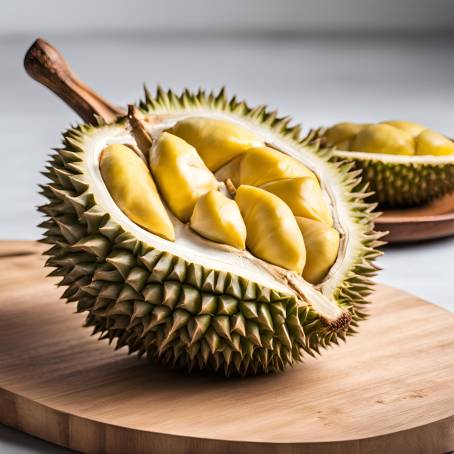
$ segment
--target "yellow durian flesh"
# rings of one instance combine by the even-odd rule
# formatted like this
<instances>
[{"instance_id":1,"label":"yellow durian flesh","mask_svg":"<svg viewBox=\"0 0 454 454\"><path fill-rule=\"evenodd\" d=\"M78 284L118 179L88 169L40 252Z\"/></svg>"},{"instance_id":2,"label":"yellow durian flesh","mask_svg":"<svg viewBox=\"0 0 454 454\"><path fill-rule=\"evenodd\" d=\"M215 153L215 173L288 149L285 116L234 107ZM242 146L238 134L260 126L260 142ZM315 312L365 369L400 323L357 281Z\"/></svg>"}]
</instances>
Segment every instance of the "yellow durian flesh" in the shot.
<instances>
[{"instance_id":1,"label":"yellow durian flesh","mask_svg":"<svg viewBox=\"0 0 454 454\"><path fill-rule=\"evenodd\" d=\"M365 127L351 140L350 147L350 151L357 151L373 153L381 153L401 155L414 155L414 139L406 132L389 125L383 124L373 124Z\"/></svg>"},{"instance_id":2,"label":"yellow durian flesh","mask_svg":"<svg viewBox=\"0 0 454 454\"><path fill-rule=\"evenodd\" d=\"M252 131L241 126L236 123L217 119L201 117L192 117L178 122L168 131L183 139L196 148L200 156L211 171L215 171L230 161L250 148L263 145L263 141L258 138Z\"/></svg>"},{"instance_id":3,"label":"yellow durian flesh","mask_svg":"<svg viewBox=\"0 0 454 454\"><path fill-rule=\"evenodd\" d=\"M262 189L242 184L237 190L235 199L239 207L247 229L246 245L253 255L272 264L294 271L300 274L303 270L306 259L306 252L303 237L291 210L280 198Z\"/></svg>"},{"instance_id":4,"label":"yellow durian flesh","mask_svg":"<svg viewBox=\"0 0 454 454\"><path fill-rule=\"evenodd\" d=\"M210 240L220 243L232 246L241 250L245 249L246 233L246 228L238 206L235 201L230 199L218 191L210 191L199 198L195 205L193 213L190 220L190 227L202 236Z\"/></svg>"},{"instance_id":5,"label":"yellow durian flesh","mask_svg":"<svg viewBox=\"0 0 454 454\"><path fill-rule=\"evenodd\" d=\"M350 140L345 140L336 144L335 147L339 150L349 150L350 148Z\"/></svg>"},{"instance_id":6,"label":"yellow durian flesh","mask_svg":"<svg viewBox=\"0 0 454 454\"><path fill-rule=\"evenodd\" d=\"M272 193L282 199L290 208L295 216L300 216L323 222L329 226L332 226L333 220L330 212L323 198L319 184L315 182L312 178L304 177L288 179L274 181L265 184L259 187Z\"/></svg>"},{"instance_id":7,"label":"yellow durian flesh","mask_svg":"<svg viewBox=\"0 0 454 454\"><path fill-rule=\"evenodd\" d=\"M454 154L454 142L445 136L437 132L427 129L422 132L416 137L416 149L415 153L418 155L436 155L440 156L445 155L450 155Z\"/></svg>"},{"instance_id":8,"label":"yellow durian flesh","mask_svg":"<svg viewBox=\"0 0 454 454\"><path fill-rule=\"evenodd\" d=\"M215 174L216 178L220 181L225 181L228 179L230 179L235 187L238 187L240 184L240 167L241 161L244 155L244 154L235 158L217 170Z\"/></svg>"},{"instance_id":9,"label":"yellow durian flesh","mask_svg":"<svg viewBox=\"0 0 454 454\"><path fill-rule=\"evenodd\" d=\"M313 284L318 284L323 280L336 260L339 250L340 236L338 231L324 223L301 217L296 217L296 221L303 235L307 255L306 264L302 273L304 279Z\"/></svg>"},{"instance_id":10,"label":"yellow durian flesh","mask_svg":"<svg viewBox=\"0 0 454 454\"><path fill-rule=\"evenodd\" d=\"M335 146L339 149L348 149L349 141L366 125L348 122L342 122L338 123L327 129L324 135L324 139L328 146Z\"/></svg>"},{"instance_id":11,"label":"yellow durian flesh","mask_svg":"<svg viewBox=\"0 0 454 454\"><path fill-rule=\"evenodd\" d=\"M132 196L128 206L132 204L151 211L148 222L140 218L141 211L136 209L135 213L123 207L124 197L113 197L117 204L134 222L167 239L175 239L173 227L162 200L181 222L189 222L191 229L204 238L242 250L246 248L257 258L274 265L302 274L306 263L305 239L297 219L310 218L317 224L325 224L327 232L336 231L330 228L334 222L325 202L317 179L311 171L297 160L271 147L252 148L228 162L216 174L221 180L230 179L237 188L234 201L219 191L219 183L199 156L198 151L184 140L167 132L162 132L150 151L149 161L151 174L146 165L130 148L122 146L120 169L129 172L127 178L118 174L110 173L110 180L116 180L116 187L121 186L124 179L131 182ZM101 161L101 170L104 178L106 168L103 163L110 152L108 147L103 154ZM325 272L325 264L316 264L317 273ZM149 192L155 198L150 204L145 203L150 199ZM311 270L306 273L309 279L314 279ZM334 261L338 248L338 243L334 246ZM323 260L330 252L324 250L322 256ZM243 180L249 182L260 187L244 184ZM135 164L124 163L125 159ZM144 172L146 179L140 177Z\"/></svg>"},{"instance_id":12,"label":"yellow durian flesh","mask_svg":"<svg viewBox=\"0 0 454 454\"><path fill-rule=\"evenodd\" d=\"M198 154L195 148L182 139L167 132L163 132L152 148L149 160L151 171L159 189L160 193L174 215L183 222L187 222L191 216L198 198L211 190L215 190L220 186L214 176L206 166Z\"/></svg>"},{"instance_id":13,"label":"yellow durian flesh","mask_svg":"<svg viewBox=\"0 0 454 454\"><path fill-rule=\"evenodd\" d=\"M313 179L318 185L318 180L314 173L294 158L270 147L259 147L250 149L246 152L241 160L240 167L240 184L245 185L260 186L272 181L291 178L302 177L308 177Z\"/></svg>"},{"instance_id":14,"label":"yellow durian flesh","mask_svg":"<svg viewBox=\"0 0 454 454\"><path fill-rule=\"evenodd\" d=\"M111 196L119 208L124 212L127 217L140 226L153 233L167 240L174 241L175 237L173 225L161 200L157 189L149 170L143 160L130 148L121 144L114 144L106 147L101 153L99 166L102 178Z\"/></svg>"},{"instance_id":15,"label":"yellow durian flesh","mask_svg":"<svg viewBox=\"0 0 454 454\"><path fill-rule=\"evenodd\" d=\"M406 132L412 137L414 138L419 135L422 131L426 129L426 127L420 124L412 122L399 120L394 120L390 121L385 121L380 123L383 124L389 125Z\"/></svg>"}]
</instances>

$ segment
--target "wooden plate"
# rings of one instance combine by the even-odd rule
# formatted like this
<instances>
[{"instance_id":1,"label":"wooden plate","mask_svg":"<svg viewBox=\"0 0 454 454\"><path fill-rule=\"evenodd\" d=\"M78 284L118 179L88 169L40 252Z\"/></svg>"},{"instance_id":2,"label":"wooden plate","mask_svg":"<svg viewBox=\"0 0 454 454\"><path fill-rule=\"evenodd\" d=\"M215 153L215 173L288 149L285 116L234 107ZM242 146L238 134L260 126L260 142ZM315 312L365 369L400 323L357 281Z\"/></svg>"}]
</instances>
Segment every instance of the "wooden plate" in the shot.
<instances>
[{"instance_id":1,"label":"wooden plate","mask_svg":"<svg viewBox=\"0 0 454 454\"><path fill-rule=\"evenodd\" d=\"M84 315L73 314L74 306L59 301L60 292L45 275L40 255L41 247L31 242L2 242L0 248L0 422L77 451L97 453L202 453L331 453L446 453L454 448L454 315L397 289L380 286L374 294L370 318L362 324L360 334L348 340L347 344L327 351L318 359L310 359L283 374L229 379L213 375L178 373L128 356L122 351L116 352L105 342L95 341L82 326Z\"/></svg>"},{"instance_id":2,"label":"wooden plate","mask_svg":"<svg viewBox=\"0 0 454 454\"><path fill-rule=\"evenodd\" d=\"M385 231L389 231L388 235L384 237L384 240L390 243L412 242L417 241L434 239L454 235L454 193L453 193L424 206L412 208L402 209L385 210L381 216L376 221L376 226L378 230Z\"/></svg>"}]
</instances>

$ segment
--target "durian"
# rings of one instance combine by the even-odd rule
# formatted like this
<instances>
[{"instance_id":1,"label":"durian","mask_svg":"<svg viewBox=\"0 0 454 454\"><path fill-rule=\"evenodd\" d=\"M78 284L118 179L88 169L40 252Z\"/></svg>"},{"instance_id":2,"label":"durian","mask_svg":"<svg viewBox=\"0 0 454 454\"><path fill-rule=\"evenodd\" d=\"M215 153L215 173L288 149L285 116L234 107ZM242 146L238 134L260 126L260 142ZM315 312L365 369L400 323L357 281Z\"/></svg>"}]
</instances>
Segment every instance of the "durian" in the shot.
<instances>
[{"instance_id":1,"label":"durian","mask_svg":"<svg viewBox=\"0 0 454 454\"><path fill-rule=\"evenodd\" d=\"M196 203L190 221L191 228L204 237L219 243L233 246L241 250L245 249L246 236L247 232L239 207L235 202L220 192L212 190L200 197Z\"/></svg>"},{"instance_id":2,"label":"durian","mask_svg":"<svg viewBox=\"0 0 454 454\"><path fill-rule=\"evenodd\" d=\"M255 256L268 262L301 274L306 262L306 252L303 237L290 208L278 197L262 189L242 184L238 189L235 199L239 207L247 228L247 238L246 243L248 248Z\"/></svg>"},{"instance_id":3,"label":"durian","mask_svg":"<svg viewBox=\"0 0 454 454\"><path fill-rule=\"evenodd\" d=\"M327 143L335 145L340 149L349 149L350 140L364 127L364 124L353 123L349 122L343 122L335 125L327 129L325 133L325 139Z\"/></svg>"},{"instance_id":4,"label":"durian","mask_svg":"<svg viewBox=\"0 0 454 454\"><path fill-rule=\"evenodd\" d=\"M343 161L350 160L358 170L362 170L363 179L368 182L372 192L371 199L384 206L403 207L423 204L454 191L454 141L417 123L395 120L377 124L363 125L348 123L340 123L329 128L310 132L308 136L315 142L320 142L323 149L334 147L333 158Z\"/></svg>"},{"instance_id":5,"label":"durian","mask_svg":"<svg viewBox=\"0 0 454 454\"><path fill-rule=\"evenodd\" d=\"M386 124L372 124L361 129L354 137L350 139L350 150L355 151L373 153L382 153L385 149L387 154L400 155L410 155L414 154L414 140L407 132Z\"/></svg>"},{"instance_id":6,"label":"durian","mask_svg":"<svg viewBox=\"0 0 454 454\"><path fill-rule=\"evenodd\" d=\"M163 132L160 136L151 150L149 159L151 172L157 183L163 198L175 216L183 222L187 222L191 216L198 198L210 191L217 189L219 183L203 162L195 148L180 138L167 132Z\"/></svg>"},{"instance_id":7,"label":"durian","mask_svg":"<svg viewBox=\"0 0 454 454\"><path fill-rule=\"evenodd\" d=\"M426 129L426 127L420 124L412 122L396 120L389 121L385 121L380 124L384 124L389 125L406 132L413 138L416 138L420 133ZM431 154L430 152L426 154Z\"/></svg>"},{"instance_id":8,"label":"durian","mask_svg":"<svg viewBox=\"0 0 454 454\"><path fill-rule=\"evenodd\" d=\"M319 221L324 222L330 226L334 223L329 209L323 199L323 194L318 183L311 178L305 177L294 178L272 181L259 187L274 194L283 200L290 208L295 216L303 217Z\"/></svg>"},{"instance_id":9,"label":"durian","mask_svg":"<svg viewBox=\"0 0 454 454\"><path fill-rule=\"evenodd\" d=\"M221 119L201 117L191 117L180 121L169 131L171 132L195 147L209 169L215 171L250 148L263 145L263 142L249 129L242 126L238 123L233 121L224 121Z\"/></svg>"},{"instance_id":10,"label":"durian","mask_svg":"<svg viewBox=\"0 0 454 454\"><path fill-rule=\"evenodd\" d=\"M146 91L146 100L140 104L140 119L130 108L130 115L108 124L99 119L97 126L82 124L64 133L62 147L53 154L44 174L50 179L41 192L49 201L39 209L45 214L43 242L49 244L47 265L54 268L50 275L61 277L65 300L77 303L77 311L87 313L86 325L117 346L175 367L209 369L227 374L249 374L279 371L355 333L358 322L366 316L367 299L377 267L372 263L379 254L380 234L373 231L374 205L365 201L365 187L349 162L332 162L328 153L300 136L300 128L262 107L251 108L246 104L219 94L163 92L160 88L154 98ZM305 225L313 223L320 231L309 231ZM306 184L315 192L311 198L305 188Z\"/></svg>"},{"instance_id":11,"label":"durian","mask_svg":"<svg viewBox=\"0 0 454 454\"><path fill-rule=\"evenodd\" d=\"M99 164L100 172L109 192L117 205L131 220L147 230L168 240L174 241L175 237L173 225L162 203L155 184L146 165L133 150L122 144L112 144L105 148L100 155ZM134 184L129 183L134 180Z\"/></svg>"},{"instance_id":12,"label":"durian","mask_svg":"<svg viewBox=\"0 0 454 454\"><path fill-rule=\"evenodd\" d=\"M268 147L262 147L258 148L251 148L241 159L239 167L239 180L240 184L257 186L283 179L302 177L307 177L311 178L316 182L318 181L312 171L296 160L291 158L272 148Z\"/></svg>"},{"instance_id":13,"label":"durian","mask_svg":"<svg viewBox=\"0 0 454 454\"><path fill-rule=\"evenodd\" d=\"M302 217L296 217L297 224L303 235L309 264L305 266L302 274L304 279L313 284L318 284L327 274L336 260L338 254L340 237L338 231L322 222Z\"/></svg>"},{"instance_id":14,"label":"durian","mask_svg":"<svg viewBox=\"0 0 454 454\"><path fill-rule=\"evenodd\" d=\"M437 132L430 130L426 129L419 134L415 139L415 155L424 155L428 154L436 156L454 156L454 142L441 134Z\"/></svg>"}]
</instances>

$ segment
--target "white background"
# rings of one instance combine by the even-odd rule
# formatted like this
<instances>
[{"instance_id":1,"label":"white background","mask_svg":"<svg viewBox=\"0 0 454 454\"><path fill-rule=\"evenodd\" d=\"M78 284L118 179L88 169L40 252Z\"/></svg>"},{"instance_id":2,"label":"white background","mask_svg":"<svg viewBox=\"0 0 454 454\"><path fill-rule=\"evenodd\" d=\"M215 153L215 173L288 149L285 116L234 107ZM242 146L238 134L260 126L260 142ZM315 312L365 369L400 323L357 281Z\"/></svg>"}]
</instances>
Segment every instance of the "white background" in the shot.
<instances>
[{"instance_id":1,"label":"white background","mask_svg":"<svg viewBox=\"0 0 454 454\"><path fill-rule=\"evenodd\" d=\"M307 32L324 34L333 31L356 32L373 31L377 32L390 31L401 33L410 31L439 33L453 30L453 2L449 0L317 0L234 0L224 1L202 0L141 0L125 1L103 0L81 0L69 2L58 0L16 0L2 3L0 19L0 33L4 34L56 32L71 33L112 32L116 33L124 31L143 32L207 31L214 33L261 32L296 33Z\"/></svg>"},{"instance_id":2,"label":"white background","mask_svg":"<svg viewBox=\"0 0 454 454\"><path fill-rule=\"evenodd\" d=\"M122 105L141 98L143 81L153 89L157 83L179 90L184 87L218 89L223 85L252 104L266 103L304 124L306 128L343 120L372 121L399 118L422 122L447 134L454 135L454 2L449 0L423 1L419 0L375 1L370 0L276 1L261 0L217 2L213 0L173 1L32 1L2 2L0 18L0 238L38 238L40 233L36 226L41 220L34 207L43 202L37 194L37 184L43 180L39 175L51 147L59 146L60 132L78 118L52 94L28 78L22 68L22 58L27 48L37 36L43 36L55 44L83 79L110 100ZM404 289L454 311L453 278L454 238L385 249L379 280ZM0 452L61 452L61 450L0 426Z\"/></svg>"}]
</instances>

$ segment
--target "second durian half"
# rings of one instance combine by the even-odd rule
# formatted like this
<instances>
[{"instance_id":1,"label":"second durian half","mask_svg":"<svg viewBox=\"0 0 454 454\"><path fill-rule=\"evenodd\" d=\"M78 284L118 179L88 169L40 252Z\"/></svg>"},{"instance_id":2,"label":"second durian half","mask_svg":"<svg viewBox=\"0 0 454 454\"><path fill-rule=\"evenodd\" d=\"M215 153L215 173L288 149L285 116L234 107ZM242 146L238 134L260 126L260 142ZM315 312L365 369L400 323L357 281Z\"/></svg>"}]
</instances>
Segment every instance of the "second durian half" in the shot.
<instances>
[{"instance_id":1,"label":"second durian half","mask_svg":"<svg viewBox=\"0 0 454 454\"><path fill-rule=\"evenodd\" d=\"M371 198L383 206L400 207L420 205L454 191L454 141L417 123L396 120L373 124L339 123L329 128L314 131L309 134L313 140L320 141L322 147L336 147L332 155L339 160L350 160L356 168L362 170L363 179L368 182L373 194Z\"/></svg>"},{"instance_id":2,"label":"second durian half","mask_svg":"<svg viewBox=\"0 0 454 454\"><path fill-rule=\"evenodd\" d=\"M203 92L176 94L159 90L154 98L147 91L145 101L129 116L110 124L100 121L98 126L81 125L64 133L63 146L52 157L45 173L49 180L42 191L49 202L39 209L46 215L44 242L50 244L47 263L66 288L62 297L77 304L78 311L87 313L87 325L117 345L172 366L218 370L228 375L278 371L355 333L358 322L365 317L367 300L377 268L373 263L378 254L379 235L373 228L374 215L357 172L351 170L351 163L331 162L329 154L299 136L300 128L262 107L250 108L246 103L227 98L223 91L216 95Z\"/></svg>"}]
</instances>

